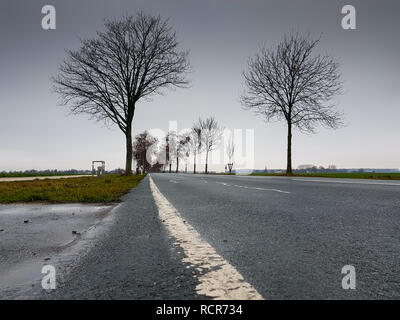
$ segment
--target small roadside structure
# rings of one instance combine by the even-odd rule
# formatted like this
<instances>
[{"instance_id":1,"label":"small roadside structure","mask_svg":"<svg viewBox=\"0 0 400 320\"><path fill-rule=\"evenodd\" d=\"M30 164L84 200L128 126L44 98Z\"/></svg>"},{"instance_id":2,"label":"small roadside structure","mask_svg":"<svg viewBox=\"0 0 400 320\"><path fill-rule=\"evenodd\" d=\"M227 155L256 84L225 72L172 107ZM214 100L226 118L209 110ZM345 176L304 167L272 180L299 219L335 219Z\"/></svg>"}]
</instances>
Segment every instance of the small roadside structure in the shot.
<instances>
[{"instance_id":1,"label":"small roadside structure","mask_svg":"<svg viewBox=\"0 0 400 320\"><path fill-rule=\"evenodd\" d=\"M105 172L105 161L92 161L92 175L98 174L96 175L99 177L103 177ZM95 167L95 164L101 164L99 167L98 165L96 169Z\"/></svg>"}]
</instances>

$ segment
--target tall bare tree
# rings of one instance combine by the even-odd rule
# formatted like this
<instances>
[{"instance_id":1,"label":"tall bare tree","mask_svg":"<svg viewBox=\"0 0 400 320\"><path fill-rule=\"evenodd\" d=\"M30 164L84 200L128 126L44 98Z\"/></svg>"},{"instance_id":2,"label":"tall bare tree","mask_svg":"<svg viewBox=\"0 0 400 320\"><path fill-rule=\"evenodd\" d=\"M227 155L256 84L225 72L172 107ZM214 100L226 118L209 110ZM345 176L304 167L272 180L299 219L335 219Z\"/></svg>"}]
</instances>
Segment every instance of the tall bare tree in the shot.
<instances>
[{"instance_id":1,"label":"tall bare tree","mask_svg":"<svg viewBox=\"0 0 400 320\"><path fill-rule=\"evenodd\" d=\"M185 134L181 134L183 135L179 135L177 140L176 147L176 155L175 153L176 159L176 173L180 172L179 171L179 160L184 157L186 157L186 156L188 149L188 145L190 140L190 136Z\"/></svg>"},{"instance_id":2,"label":"tall bare tree","mask_svg":"<svg viewBox=\"0 0 400 320\"><path fill-rule=\"evenodd\" d=\"M214 150L219 143L221 138L222 133L222 129L219 125L217 121L214 117L209 117L205 119L199 119L199 126L201 129L202 134L202 138L204 145L204 149L206 153L205 172L207 175L208 171L208 163L209 153Z\"/></svg>"},{"instance_id":3,"label":"tall bare tree","mask_svg":"<svg viewBox=\"0 0 400 320\"><path fill-rule=\"evenodd\" d=\"M166 136L165 141L166 162L166 163L169 173L173 172L172 171L172 163L173 157L176 151L176 133L173 131L169 131Z\"/></svg>"},{"instance_id":4,"label":"tall bare tree","mask_svg":"<svg viewBox=\"0 0 400 320\"><path fill-rule=\"evenodd\" d=\"M160 16L152 16L140 12L135 16L128 16L119 21L106 21L105 26L105 31L98 32L95 38L82 41L80 49L67 51L67 57L60 67L59 75L54 78L55 86L55 91L61 95L64 104L70 104L70 110L72 114L88 114L96 120L115 123L125 135L126 141L126 174L132 174L132 123L137 102L143 98L162 93L162 88L185 87L189 83L184 76L189 69L187 57L189 52L179 50L179 45L175 35L167 20L163 20Z\"/></svg>"},{"instance_id":5,"label":"tall bare tree","mask_svg":"<svg viewBox=\"0 0 400 320\"><path fill-rule=\"evenodd\" d=\"M342 114L334 110L334 105L329 101L336 95L341 93L342 87L338 63L328 55L312 54L320 40L313 40L308 36L297 35L286 35L276 48L264 49L253 58L249 60L247 70L243 73L246 89L241 98L242 104L247 108L264 117L266 121L274 120L285 120L287 124L287 167L286 171L287 175L292 175L292 128L307 132L314 132L316 126L320 125L331 128L336 128L342 125Z\"/></svg>"},{"instance_id":6,"label":"tall bare tree","mask_svg":"<svg viewBox=\"0 0 400 320\"><path fill-rule=\"evenodd\" d=\"M230 136L226 145L226 153L228 157L228 164L229 174L233 173L232 172L233 161L234 157L235 150L235 146L232 135Z\"/></svg>"},{"instance_id":7,"label":"tall bare tree","mask_svg":"<svg viewBox=\"0 0 400 320\"><path fill-rule=\"evenodd\" d=\"M193 173L196 174L196 168L197 156L202 152L204 145L202 141L202 130L200 126L199 121L198 123L194 123L192 127L189 142L190 148L192 152L193 156Z\"/></svg>"}]
</instances>

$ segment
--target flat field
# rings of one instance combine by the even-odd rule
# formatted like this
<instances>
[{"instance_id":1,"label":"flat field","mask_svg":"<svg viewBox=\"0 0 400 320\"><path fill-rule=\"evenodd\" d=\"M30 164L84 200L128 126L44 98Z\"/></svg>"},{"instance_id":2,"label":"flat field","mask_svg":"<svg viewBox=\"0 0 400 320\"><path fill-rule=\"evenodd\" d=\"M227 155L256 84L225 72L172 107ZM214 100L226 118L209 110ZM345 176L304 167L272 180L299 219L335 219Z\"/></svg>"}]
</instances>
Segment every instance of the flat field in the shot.
<instances>
[{"instance_id":1,"label":"flat field","mask_svg":"<svg viewBox=\"0 0 400 320\"><path fill-rule=\"evenodd\" d=\"M371 179L394 180L400 180L400 173L379 173L363 172L335 173L296 173L292 176L305 177L312 177L335 178L343 178L364 179ZM283 173L253 173L250 175L257 176L287 176Z\"/></svg>"}]
</instances>

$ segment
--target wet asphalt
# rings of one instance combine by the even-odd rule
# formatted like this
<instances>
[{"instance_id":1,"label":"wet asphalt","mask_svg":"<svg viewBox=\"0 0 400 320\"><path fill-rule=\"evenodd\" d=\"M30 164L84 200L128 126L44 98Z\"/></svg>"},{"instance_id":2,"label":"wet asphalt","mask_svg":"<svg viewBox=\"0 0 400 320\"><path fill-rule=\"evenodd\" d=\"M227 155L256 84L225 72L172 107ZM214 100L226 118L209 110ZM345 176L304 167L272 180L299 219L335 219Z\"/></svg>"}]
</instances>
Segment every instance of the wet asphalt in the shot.
<instances>
[{"instance_id":1,"label":"wet asphalt","mask_svg":"<svg viewBox=\"0 0 400 320\"><path fill-rule=\"evenodd\" d=\"M41 269L44 264L50 263L52 257L57 255L75 242L80 237L79 235L89 229L103 219L113 207L112 205L96 204L20 204L0 205L0 298L5 288L31 286L36 278L42 278Z\"/></svg>"}]
</instances>

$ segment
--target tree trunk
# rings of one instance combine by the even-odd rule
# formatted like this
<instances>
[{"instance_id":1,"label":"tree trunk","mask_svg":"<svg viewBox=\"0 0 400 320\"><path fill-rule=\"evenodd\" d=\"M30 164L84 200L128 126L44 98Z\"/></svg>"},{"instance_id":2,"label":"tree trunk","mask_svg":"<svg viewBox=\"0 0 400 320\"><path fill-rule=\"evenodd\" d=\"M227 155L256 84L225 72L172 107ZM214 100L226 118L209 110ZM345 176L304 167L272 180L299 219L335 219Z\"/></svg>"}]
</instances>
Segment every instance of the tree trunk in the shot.
<instances>
[{"instance_id":1,"label":"tree trunk","mask_svg":"<svg viewBox=\"0 0 400 320\"><path fill-rule=\"evenodd\" d=\"M131 128L127 128L126 135L126 162L125 175L132 175L132 166L133 154L132 137Z\"/></svg>"},{"instance_id":2,"label":"tree trunk","mask_svg":"<svg viewBox=\"0 0 400 320\"><path fill-rule=\"evenodd\" d=\"M292 126L291 122L288 122L288 128L287 147L287 166L286 173L287 175L291 175L293 174L292 171Z\"/></svg>"},{"instance_id":3,"label":"tree trunk","mask_svg":"<svg viewBox=\"0 0 400 320\"><path fill-rule=\"evenodd\" d=\"M194 165L193 174L196 174L196 154L194 151Z\"/></svg>"},{"instance_id":4,"label":"tree trunk","mask_svg":"<svg viewBox=\"0 0 400 320\"><path fill-rule=\"evenodd\" d=\"M169 152L169 141L170 140L166 139L166 162L164 166L164 171L167 172L167 169L169 162L170 157Z\"/></svg>"},{"instance_id":5,"label":"tree trunk","mask_svg":"<svg viewBox=\"0 0 400 320\"><path fill-rule=\"evenodd\" d=\"M147 164L146 160L147 161L146 157L147 153L147 149L145 148L144 148L142 156L143 172L143 174L146 174L147 170Z\"/></svg>"},{"instance_id":6,"label":"tree trunk","mask_svg":"<svg viewBox=\"0 0 400 320\"><path fill-rule=\"evenodd\" d=\"M208 174L208 150L206 153L206 157L205 170L205 174Z\"/></svg>"},{"instance_id":7,"label":"tree trunk","mask_svg":"<svg viewBox=\"0 0 400 320\"><path fill-rule=\"evenodd\" d=\"M178 173L179 169L179 157L177 157L176 160L177 161L176 164L176 173Z\"/></svg>"},{"instance_id":8,"label":"tree trunk","mask_svg":"<svg viewBox=\"0 0 400 320\"><path fill-rule=\"evenodd\" d=\"M173 172L172 171L172 163L169 163L169 173Z\"/></svg>"}]
</instances>

